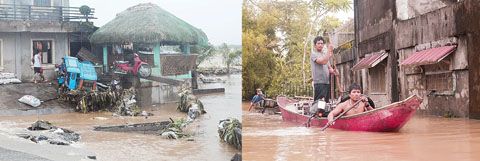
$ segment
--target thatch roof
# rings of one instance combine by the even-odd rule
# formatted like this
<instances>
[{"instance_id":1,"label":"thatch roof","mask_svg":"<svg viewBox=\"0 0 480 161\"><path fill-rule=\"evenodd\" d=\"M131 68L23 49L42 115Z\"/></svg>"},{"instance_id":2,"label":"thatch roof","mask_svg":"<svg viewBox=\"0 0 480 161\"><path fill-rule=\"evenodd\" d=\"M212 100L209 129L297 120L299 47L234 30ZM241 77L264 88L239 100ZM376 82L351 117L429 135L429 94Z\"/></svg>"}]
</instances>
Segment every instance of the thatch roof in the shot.
<instances>
[{"instance_id":1,"label":"thatch roof","mask_svg":"<svg viewBox=\"0 0 480 161\"><path fill-rule=\"evenodd\" d=\"M116 18L112 20L94 32L90 38L91 43L120 43L124 42L145 43L160 43L164 45L193 44L207 43L208 39L204 32L197 28L180 19L156 5L151 3L144 3L129 8L121 13L117 14Z\"/></svg>"}]
</instances>

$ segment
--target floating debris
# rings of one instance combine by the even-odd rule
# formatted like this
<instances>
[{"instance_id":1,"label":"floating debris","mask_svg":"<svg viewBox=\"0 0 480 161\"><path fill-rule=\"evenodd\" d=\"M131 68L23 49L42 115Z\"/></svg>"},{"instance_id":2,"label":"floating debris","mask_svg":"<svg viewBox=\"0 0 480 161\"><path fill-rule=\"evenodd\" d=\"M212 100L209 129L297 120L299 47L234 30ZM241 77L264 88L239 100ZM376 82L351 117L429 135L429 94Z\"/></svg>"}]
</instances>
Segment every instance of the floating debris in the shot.
<instances>
[{"instance_id":1,"label":"floating debris","mask_svg":"<svg viewBox=\"0 0 480 161\"><path fill-rule=\"evenodd\" d=\"M231 161L242 161L242 157L241 154L236 153L232 158Z\"/></svg>"},{"instance_id":2,"label":"floating debris","mask_svg":"<svg viewBox=\"0 0 480 161\"><path fill-rule=\"evenodd\" d=\"M199 109L201 114L207 113L206 112L204 109L203 103L195 96L192 94L190 90L184 88L178 95L179 95L180 99L180 101L177 107L178 110L182 112L189 112L189 110L192 106L197 105L198 109Z\"/></svg>"},{"instance_id":3,"label":"floating debris","mask_svg":"<svg viewBox=\"0 0 480 161\"><path fill-rule=\"evenodd\" d=\"M59 99L69 102L76 105L76 110L84 113L88 112L104 110L113 110L113 107L121 102L120 98L124 92L117 90L97 91L75 90L70 91L61 93Z\"/></svg>"},{"instance_id":4,"label":"floating debris","mask_svg":"<svg viewBox=\"0 0 480 161\"><path fill-rule=\"evenodd\" d=\"M49 130L55 128L55 126L53 126L50 122L41 120L39 120L37 121L31 125L32 126L27 128L27 129L32 131L41 130Z\"/></svg>"},{"instance_id":5,"label":"floating debris","mask_svg":"<svg viewBox=\"0 0 480 161\"><path fill-rule=\"evenodd\" d=\"M182 138L190 135L183 133L183 128L187 126L189 123L183 118L176 120L170 119L170 121L165 121L148 123L132 124L128 125L108 126L98 126L94 127L94 131L98 131L119 132L133 132L147 134L154 134L159 135L167 139L177 139Z\"/></svg>"},{"instance_id":6,"label":"floating debris","mask_svg":"<svg viewBox=\"0 0 480 161\"><path fill-rule=\"evenodd\" d=\"M165 138L170 139L176 139L188 136L190 135L184 133L183 130L183 128L187 126L189 123L189 122L182 118L175 121L171 119L170 118L171 122L168 126L168 127L163 130L160 131L160 135Z\"/></svg>"},{"instance_id":7,"label":"floating debris","mask_svg":"<svg viewBox=\"0 0 480 161\"><path fill-rule=\"evenodd\" d=\"M141 111L136 102L135 97L135 91L134 87L129 89L119 90L112 90L108 89L105 91L96 91L76 90L72 90L64 93L60 95L60 99L64 100L76 105L76 110L84 113L103 110L111 111L116 113L122 116L149 116L154 115L145 111Z\"/></svg>"},{"instance_id":8,"label":"floating debris","mask_svg":"<svg viewBox=\"0 0 480 161\"><path fill-rule=\"evenodd\" d=\"M171 123L170 121L162 121L160 122L145 123L135 124L126 125L110 126L98 126L94 127L94 131L100 131L119 132L134 132L146 134L158 134L158 131L168 128Z\"/></svg>"},{"instance_id":9,"label":"floating debris","mask_svg":"<svg viewBox=\"0 0 480 161\"><path fill-rule=\"evenodd\" d=\"M240 149L242 148L241 133L242 129L241 124L238 119L233 118L229 118L227 119L219 121L218 132L221 139L229 144L234 146L235 148Z\"/></svg>"},{"instance_id":10,"label":"floating debris","mask_svg":"<svg viewBox=\"0 0 480 161\"><path fill-rule=\"evenodd\" d=\"M123 92L120 100L116 102L116 108L115 110L117 114L124 116L135 116L140 115L142 111L140 109L137 105L136 103L135 96L135 89L133 88L131 88L127 90L123 90Z\"/></svg>"},{"instance_id":11,"label":"floating debris","mask_svg":"<svg viewBox=\"0 0 480 161\"><path fill-rule=\"evenodd\" d=\"M31 140L33 142L38 143L42 141L49 142L47 143L58 145L70 145L71 143L79 141L80 137L80 135L71 130L56 127L47 121L40 120L32 124L32 126L27 128L29 131L24 132L26 133L20 133L16 135L18 136L27 139Z\"/></svg>"}]
</instances>

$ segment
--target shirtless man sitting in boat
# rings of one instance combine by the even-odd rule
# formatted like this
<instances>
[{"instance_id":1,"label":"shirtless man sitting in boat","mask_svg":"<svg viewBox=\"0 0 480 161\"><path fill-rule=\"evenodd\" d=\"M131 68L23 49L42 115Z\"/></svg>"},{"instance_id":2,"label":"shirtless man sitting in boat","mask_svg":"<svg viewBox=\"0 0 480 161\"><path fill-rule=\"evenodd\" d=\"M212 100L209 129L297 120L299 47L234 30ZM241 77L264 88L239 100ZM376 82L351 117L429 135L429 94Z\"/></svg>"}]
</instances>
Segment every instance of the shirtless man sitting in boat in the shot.
<instances>
[{"instance_id":1,"label":"shirtless man sitting in boat","mask_svg":"<svg viewBox=\"0 0 480 161\"><path fill-rule=\"evenodd\" d=\"M334 118L343 112L348 110L350 111L346 112L344 116L347 116L356 114L364 112L364 111L373 110L373 108L367 104L368 101L366 97L362 95L362 90L361 86L355 83L349 87L349 93L350 99L337 105L335 109L331 111L328 115L328 124L333 125L334 121L333 122ZM356 104L358 100L363 100L357 104Z\"/></svg>"}]
</instances>

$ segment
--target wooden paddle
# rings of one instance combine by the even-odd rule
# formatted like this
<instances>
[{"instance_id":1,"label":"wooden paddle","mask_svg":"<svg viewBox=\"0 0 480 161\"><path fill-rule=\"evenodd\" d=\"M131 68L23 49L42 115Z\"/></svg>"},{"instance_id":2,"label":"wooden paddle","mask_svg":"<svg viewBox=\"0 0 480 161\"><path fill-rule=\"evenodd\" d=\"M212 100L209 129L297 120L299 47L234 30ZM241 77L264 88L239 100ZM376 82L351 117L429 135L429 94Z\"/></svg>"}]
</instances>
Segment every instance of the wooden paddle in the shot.
<instances>
[{"instance_id":1,"label":"wooden paddle","mask_svg":"<svg viewBox=\"0 0 480 161\"><path fill-rule=\"evenodd\" d=\"M344 115L349 111L359 104L362 100L361 98L360 100L359 100L356 102L350 107L346 110L341 113L336 117L333 119L333 123L334 122L338 119ZM325 126L321 128L321 131L323 131L331 125L327 123L329 122L327 122Z\"/></svg>"}]
</instances>

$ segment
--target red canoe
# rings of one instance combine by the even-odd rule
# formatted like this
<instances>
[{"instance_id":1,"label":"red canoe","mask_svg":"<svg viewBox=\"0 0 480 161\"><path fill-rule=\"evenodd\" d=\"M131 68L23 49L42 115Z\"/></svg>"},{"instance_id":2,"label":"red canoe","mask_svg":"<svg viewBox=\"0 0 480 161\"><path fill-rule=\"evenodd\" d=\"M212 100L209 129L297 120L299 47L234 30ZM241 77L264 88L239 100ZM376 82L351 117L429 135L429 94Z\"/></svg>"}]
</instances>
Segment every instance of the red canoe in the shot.
<instances>
[{"instance_id":1,"label":"red canoe","mask_svg":"<svg viewBox=\"0 0 480 161\"><path fill-rule=\"evenodd\" d=\"M365 112L349 116L342 117L335 121L335 125L329 126L332 128L350 131L360 131L381 132L398 131L411 118L423 100L419 96L414 95L402 101L393 103L380 108ZM286 121L304 124L309 120L309 116L301 114L301 111L298 111L294 104L299 101L285 97L277 97L277 102L280 108L283 120ZM321 118L313 118L310 123L311 126L323 127L327 122L327 118L323 117Z\"/></svg>"}]
</instances>

